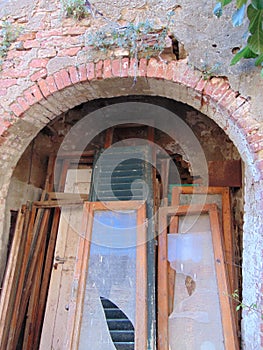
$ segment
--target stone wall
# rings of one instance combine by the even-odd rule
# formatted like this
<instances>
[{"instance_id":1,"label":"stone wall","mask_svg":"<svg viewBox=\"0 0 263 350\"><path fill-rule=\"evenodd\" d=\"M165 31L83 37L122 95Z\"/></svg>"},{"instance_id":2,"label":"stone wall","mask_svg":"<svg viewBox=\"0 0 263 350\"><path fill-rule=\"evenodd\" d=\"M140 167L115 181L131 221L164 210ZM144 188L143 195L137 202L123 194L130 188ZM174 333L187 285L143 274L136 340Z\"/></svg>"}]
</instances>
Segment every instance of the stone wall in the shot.
<instances>
[{"instance_id":1,"label":"stone wall","mask_svg":"<svg viewBox=\"0 0 263 350\"><path fill-rule=\"evenodd\" d=\"M262 305L262 219L263 180L262 97L263 80L259 80L259 69L254 67L252 62L242 62L231 68L228 63L233 56L233 49L242 45L243 30L233 29L229 22L231 11L227 10L222 18L218 20L212 14L214 3L200 0L196 9L191 0L182 0L179 4L172 1L93 1L99 11L112 20L120 24L149 18L155 20L157 26L166 23L167 11L175 10L174 22L170 25L172 34L185 47L188 57L177 61L173 58L166 63L158 58L144 59L139 60L137 84L133 87L134 71L134 61L128 57L111 58L104 57L85 46L85 32L94 31L105 24L105 19L89 17L81 21L63 18L60 1L1 1L0 14L22 28L21 34L11 46L3 63L0 75L0 145L1 149L0 170L0 209L0 220L1 260L4 256L4 248L2 244L7 240L3 225L7 208L6 204L8 191L13 170L26 148L39 132L54 118L80 104L94 99L133 95L147 95L167 97L190 105L216 122L229 137L235 145L244 162L245 172L245 204L243 254L243 295L245 303ZM259 314L243 310L243 349L259 349L263 344L262 321ZM205 80L203 70L218 67L214 74L219 76Z\"/></svg>"}]
</instances>

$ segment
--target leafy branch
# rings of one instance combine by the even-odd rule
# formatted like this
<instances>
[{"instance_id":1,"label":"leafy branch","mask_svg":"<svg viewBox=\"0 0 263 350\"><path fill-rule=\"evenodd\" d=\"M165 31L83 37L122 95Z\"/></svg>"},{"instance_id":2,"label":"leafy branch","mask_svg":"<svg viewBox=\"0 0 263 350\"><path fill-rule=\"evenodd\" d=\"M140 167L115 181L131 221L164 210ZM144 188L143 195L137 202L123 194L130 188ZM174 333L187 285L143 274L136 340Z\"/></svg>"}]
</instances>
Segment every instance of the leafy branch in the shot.
<instances>
[{"instance_id":1,"label":"leafy branch","mask_svg":"<svg viewBox=\"0 0 263 350\"><path fill-rule=\"evenodd\" d=\"M253 311L260 314L262 319L263 319L263 311L259 309L258 305L256 303L252 303L249 305L241 301L240 298L238 291L239 290L235 290L231 295L228 295L237 303L236 310L237 311L238 311L242 309L245 309L249 311Z\"/></svg>"},{"instance_id":2,"label":"leafy branch","mask_svg":"<svg viewBox=\"0 0 263 350\"><path fill-rule=\"evenodd\" d=\"M249 21L248 32L247 45L234 56L230 64L234 65L239 62L243 58L247 59L251 58L255 58L255 66L263 66L263 0L236 0L236 10L232 17L232 22L234 26L239 26L242 24L246 9L247 7L247 16ZM221 0L217 4L214 9L214 13L217 17L221 16L223 12L223 8L227 5L233 1L231 0ZM261 70L261 76L263 79L263 67Z\"/></svg>"}]
</instances>

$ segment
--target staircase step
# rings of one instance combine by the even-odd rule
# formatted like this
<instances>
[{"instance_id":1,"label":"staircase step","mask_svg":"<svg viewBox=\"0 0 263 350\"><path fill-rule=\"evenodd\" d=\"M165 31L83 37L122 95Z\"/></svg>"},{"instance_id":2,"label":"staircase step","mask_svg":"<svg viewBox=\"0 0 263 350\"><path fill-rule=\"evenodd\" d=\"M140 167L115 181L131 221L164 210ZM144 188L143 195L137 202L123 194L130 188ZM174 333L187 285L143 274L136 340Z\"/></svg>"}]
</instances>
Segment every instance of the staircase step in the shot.
<instances>
[{"instance_id":1,"label":"staircase step","mask_svg":"<svg viewBox=\"0 0 263 350\"><path fill-rule=\"evenodd\" d=\"M117 350L134 350L134 343L122 342L117 343L117 342L114 344Z\"/></svg>"},{"instance_id":2,"label":"staircase step","mask_svg":"<svg viewBox=\"0 0 263 350\"><path fill-rule=\"evenodd\" d=\"M129 319L125 319L124 318L120 319L107 319L107 321L108 327L110 331L113 330L125 330L134 331L134 328L132 324Z\"/></svg>"},{"instance_id":3,"label":"staircase step","mask_svg":"<svg viewBox=\"0 0 263 350\"><path fill-rule=\"evenodd\" d=\"M106 319L122 319L123 317L123 312L119 309L113 308L109 309L111 308L105 308L104 311L105 311Z\"/></svg>"},{"instance_id":4,"label":"staircase step","mask_svg":"<svg viewBox=\"0 0 263 350\"><path fill-rule=\"evenodd\" d=\"M114 343L125 342L133 343L134 341L134 331L120 330L116 330L112 331L112 330L110 331L111 337Z\"/></svg>"}]
</instances>

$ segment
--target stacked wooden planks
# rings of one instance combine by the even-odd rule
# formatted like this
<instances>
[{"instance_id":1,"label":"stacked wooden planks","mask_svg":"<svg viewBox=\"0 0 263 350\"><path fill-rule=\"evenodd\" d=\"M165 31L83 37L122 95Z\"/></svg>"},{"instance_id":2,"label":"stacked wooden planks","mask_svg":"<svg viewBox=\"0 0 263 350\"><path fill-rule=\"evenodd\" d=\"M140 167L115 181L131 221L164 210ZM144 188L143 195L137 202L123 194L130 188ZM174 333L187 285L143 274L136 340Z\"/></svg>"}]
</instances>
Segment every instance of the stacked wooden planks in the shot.
<instances>
[{"instance_id":1,"label":"stacked wooden planks","mask_svg":"<svg viewBox=\"0 0 263 350\"><path fill-rule=\"evenodd\" d=\"M49 160L45 189L42 194L40 201L23 205L19 211L13 240L8 260L2 289L0 297L0 349L14 349L19 348L28 349L37 349L39 345L52 267L60 217L60 208L64 206L73 206L81 204L88 199L88 195L60 193L53 192L54 177L55 157L51 156ZM67 163L65 159L61 158L63 161L63 171L66 172L72 160L71 158ZM59 186L62 192L65 185L65 178L60 175Z\"/></svg>"},{"instance_id":2,"label":"stacked wooden planks","mask_svg":"<svg viewBox=\"0 0 263 350\"><path fill-rule=\"evenodd\" d=\"M18 216L15 233L7 266L0 303L0 348L5 349L13 349L17 347L22 330L35 336L36 334L33 328L37 325L34 318L42 319L44 299L44 294L48 287L47 279L50 272L51 266L48 255L43 254L48 250L49 254L53 254L54 246L53 242L56 231L56 227L50 223L56 222L59 215L59 211L54 209L52 210L26 206L22 206ZM22 345L25 349L29 347ZM42 274L45 278L42 281ZM28 316L25 324L26 315Z\"/></svg>"},{"instance_id":3,"label":"stacked wooden planks","mask_svg":"<svg viewBox=\"0 0 263 350\"><path fill-rule=\"evenodd\" d=\"M0 302L0 349L15 349L24 338L23 349L34 349L38 347L43 319L51 272L60 216L60 208L64 206L72 206L83 203L87 196L78 196L63 194L47 193L45 199L34 203L30 205L23 205L19 212L13 241L7 265Z\"/></svg>"}]
</instances>

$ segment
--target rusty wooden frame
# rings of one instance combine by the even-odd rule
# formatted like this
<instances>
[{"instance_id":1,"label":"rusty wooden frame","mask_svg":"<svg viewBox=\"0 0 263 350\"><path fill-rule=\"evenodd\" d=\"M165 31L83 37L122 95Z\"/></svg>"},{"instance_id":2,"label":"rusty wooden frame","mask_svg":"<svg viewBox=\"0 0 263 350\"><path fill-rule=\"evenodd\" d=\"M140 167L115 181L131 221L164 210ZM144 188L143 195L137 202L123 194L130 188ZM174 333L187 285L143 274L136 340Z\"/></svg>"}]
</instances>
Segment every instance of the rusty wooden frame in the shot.
<instances>
[{"instance_id":1,"label":"rusty wooden frame","mask_svg":"<svg viewBox=\"0 0 263 350\"><path fill-rule=\"evenodd\" d=\"M136 300L135 323L135 350L147 349L147 255L146 234L147 230L146 215L146 205L140 201L117 201L115 202L86 202L84 205L83 228L83 236L80 237L77 260L74 279L76 284L78 285L76 295L70 306L70 316L68 320L68 332L65 345L67 349L77 350L80 336L80 327L82 315L85 290L89 260L90 248L94 214L97 211L122 210L137 210L137 237L136 260Z\"/></svg>"},{"instance_id":2,"label":"rusty wooden frame","mask_svg":"<svg viewBox=\"0 0 263 350\"><path fill-rule=\"evenodd\" d=\"M230 299L229 296L229 288L226 271L224 263L224 258L217 206L214 204L206 204L202 206L198 205L185 205L179 206L161 207L159 211L159 230L158 269L158 350L169 350L169 344L168 322L169 310L169 302L168 298L169 290L168 277L167 244L167 235L168 217L175 217L187 215L191 215L208 213L210 221L214 253L216 274L219 294L220 306L222 317L223 336L224 336L225 349L237 350L238 348L235 327L235 323L232 316Z\"/></svg>"}]
</instances>

